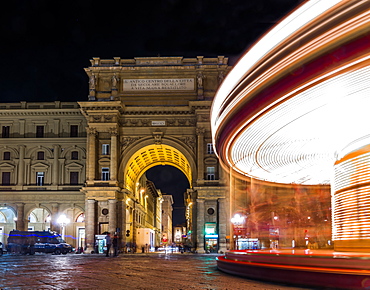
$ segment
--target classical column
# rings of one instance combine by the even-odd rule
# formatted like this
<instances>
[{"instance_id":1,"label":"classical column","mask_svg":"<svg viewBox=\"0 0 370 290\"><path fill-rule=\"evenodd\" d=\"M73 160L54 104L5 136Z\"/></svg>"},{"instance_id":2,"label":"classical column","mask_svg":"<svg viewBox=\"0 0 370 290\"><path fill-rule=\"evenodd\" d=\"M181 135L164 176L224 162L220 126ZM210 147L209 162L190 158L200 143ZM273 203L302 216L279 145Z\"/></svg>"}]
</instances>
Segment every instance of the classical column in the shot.
<instances>
[{"instance_id":1,"label":"classical column","mask_svg":"<svg viewBox=\"0 0 370 290\"><path fill-rule=\"evenodd\" d=\"M24 145L20 145L19 148L19 155L18 172L18 177L17 184L18 186L22 186L25 182L24 181L24 173L25 169L24 165L25 147Z\"/></svg>"},{"instance_id":2,"label":"classical column","mask_svg":"<svg viewBox=\"0 0 370 290\"><path fill-rule=\"evenodd\" d=\"M111 128L110 132L111 134L111 143L110 162L110 180L114 180L113 181L117 180L117 162L118 158L117 149L117 140L118 132L117 128Z\"/></svg>"},{"instance_id":3,"label":"classical column","mask_svg":"<svg viewBox=\"0 0 370 290\"><path fill-rule=\"evenodd\" d=\"M198 174L197 179L200 180L204 180L204 140L205 128L201 127L197 127L196 129L197 139L197 156L198 156L197 160Z\"/></svg>"},{"instance_id":4,"label":"classical column","mask_svg":"<svg viewBox=\"0 0 370 290\"><path fill-rule=\"evenodd\" d=\"M24 215L24 203L16 203L17 207L17 214L16 229L20 231L25 231L26 229L26 223Z\"/></svg>"},{"instance_id":5,"label":"classical column","mask_svg":"<svg viewBox=\"0 0 370 290\"><path fill-rule=\"evenodd\" d=\"M95 244L95 205L96 201L92 199L89 199L85 201L85 210L86 208L85 217L85 223L86 243L86 253L93 253Z\"/></svg>"},{"instance_id":6,"label":"classical column","mask_svg":"<svg viewBox=\"0 0 370 290\"><path fill-rule=\"evenodd\" d=\"M50 227L52 231L55 231L60 232L60 226L57 222L59 211L59 205L58 203L54 203L53 205L52 203L52 210L50 223Z\"/></svg>"},{"instance_id":7,"label":"classical column","mask_svg":"<svg viewBox=\"0 0 370 290\"><path fill-rule=\"evenodd\" d=\"M95 128L88 128L89 137L88 138L88 165L87 180L91 180L91 181L95 179L96 169L96 135L97 133Z\"/></svg>"},{"instance_id":8,"label":"classical column","mask_svg":"<svg viewBox=\"0 0 370 290\"><path fill-rule=\"evenodd\" d=\"M59 184L58 180L59 178L59 150L60 146L55 144L53 145L54 153L53 163L52 178L52 184L53 186L57 186Z\"/></svg>"},{"instance_id":9,"label":"classical column","mask_svg":"<svg viewBox=\"0 0 370 290\"><path fill-rule=\"evenodd\" d=\"M116 232L117 224L117 200L113 199L109 199L111 200L108 200L109 218L109 224L108 228L110 233L113 234Z\"/></svg>"},{"instance_id":10,"label":"classical column","mask_svg":"<svg viewBox=\"0 0 370 290\"><path fill-rule=\"evenodd\" d=\"M197 199L197 248L196 246L198 253L203 253L205 252L204 247L204 230L205 222L204 218L205 212L204 214L205 206L205 200L203 199Z\"/></svg>"},{"instance_id":11,"label":"classical column","mask_svg":"<svg viewBox=\"0 0 370 290\"><path fill-rule=\"evenodd\" d=\"M126 210L127 206L125 200L123 200L120 202L121 210L120 208L121 213L120 220L120 224L119 226L121 230L121 242L125 242L126 240L126 232L127 228L129 231L130 227L126 228L126 222L127 224L126 217Z\"/></svg>"},{"instance_id":12,"label":"classical column","mask_svg":"<svg viewBox=\"0 0 370 290\"><path fill-rule=\"evenodd\" d=\"M218 221L219 229L219 251L224 253L227 249L227 243L226 239L227 233L227 227L229 224L229 222L227 218L228 217L225 198L222 198L218 199L218 215L219 223Z\"/></svg>"}]
</instances>

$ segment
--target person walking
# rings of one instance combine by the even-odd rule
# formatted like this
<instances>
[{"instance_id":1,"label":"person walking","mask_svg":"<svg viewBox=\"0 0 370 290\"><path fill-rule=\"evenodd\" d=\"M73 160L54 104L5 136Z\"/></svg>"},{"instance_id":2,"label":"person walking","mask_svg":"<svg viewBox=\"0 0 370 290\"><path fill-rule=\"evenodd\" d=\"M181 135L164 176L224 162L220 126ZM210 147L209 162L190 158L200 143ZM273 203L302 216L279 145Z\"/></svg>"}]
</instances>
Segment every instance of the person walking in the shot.
<instances>
[{"instance_id":1,"label":"person walking","mask_svg":"<svg viewBox=\"0 0 370 290\"><path fill-rule=\"evenodd\" d=\"M111 240L110 233L107 233L106 238L105 236L107 250L106 253L106 257L109 257L109 253L111 246L112 242Z\"/></svg>"},{"instance_id":2,"label":"person walking","mask_svg":"<svg viewBox=\"0 0 370 290\"><path fill-rule=\"evenodd\" d=\"M114 251L114 256L118 256L118 243L119 245L118 240L118 235L115 234L113 239L113 243L112 243Z\"/></svg>"}]
</instances>

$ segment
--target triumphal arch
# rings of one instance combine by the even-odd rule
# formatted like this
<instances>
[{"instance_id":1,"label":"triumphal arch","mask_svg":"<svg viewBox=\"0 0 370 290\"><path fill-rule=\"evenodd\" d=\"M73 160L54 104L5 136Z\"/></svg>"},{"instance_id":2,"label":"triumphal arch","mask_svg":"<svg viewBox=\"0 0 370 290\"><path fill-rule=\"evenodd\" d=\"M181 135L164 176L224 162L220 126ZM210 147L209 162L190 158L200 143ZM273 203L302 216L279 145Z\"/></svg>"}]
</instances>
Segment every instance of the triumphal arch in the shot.
<instances>
[{"instance_id":1,"label":"triumphal arch","mask_svg":"<svg viewBox=\"0 0 370 290\"><path fill-rule=\"evenodd\" d=\"M153 166L162 165L171 165L182 171L189 181L189 188L184 194L188 223L188 237L199 252L209 249L225 251L227 240L227 193L226 180L212 146L210 126L210 112L212 101L218 87L230 69L227 58L221 56L214 58L199 57L194 58L172 57L140 57L132 59L122 59L118 57L111 59L92 58L90 67L85 69L89 79L89 92L88 101L78 102L87 121L87 155L86 182L81 191L85 194L86 234L87 251L93 250L95 235L105 231L126 233L121 235L127 241L132 241L135 236L135 223L140 222L140 212L144 211L146 194L141 185L145 172Z\"/></svg>"}]
</instances>

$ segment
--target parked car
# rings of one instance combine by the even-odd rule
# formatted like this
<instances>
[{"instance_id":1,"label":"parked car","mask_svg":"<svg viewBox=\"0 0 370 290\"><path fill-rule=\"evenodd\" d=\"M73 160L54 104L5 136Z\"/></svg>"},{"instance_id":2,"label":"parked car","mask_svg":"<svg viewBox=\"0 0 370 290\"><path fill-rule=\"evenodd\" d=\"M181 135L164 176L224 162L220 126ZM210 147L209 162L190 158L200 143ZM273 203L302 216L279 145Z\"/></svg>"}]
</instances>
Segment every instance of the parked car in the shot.
<instances>
[{"instance_id":1,"label":"parked car","mask_svg":"<svg viewBox=\"0 0 370 290\"><path fill-rule=\"evenodd\" d=\"M58 233L50 231L20 231L14 230L9 233L7 248L8 253L15 253L28 254L33 255L35 252L52 253L59 255L60 254L66 254L73 251L73 247L65 242Z\"/></svg>"}]
</instances>

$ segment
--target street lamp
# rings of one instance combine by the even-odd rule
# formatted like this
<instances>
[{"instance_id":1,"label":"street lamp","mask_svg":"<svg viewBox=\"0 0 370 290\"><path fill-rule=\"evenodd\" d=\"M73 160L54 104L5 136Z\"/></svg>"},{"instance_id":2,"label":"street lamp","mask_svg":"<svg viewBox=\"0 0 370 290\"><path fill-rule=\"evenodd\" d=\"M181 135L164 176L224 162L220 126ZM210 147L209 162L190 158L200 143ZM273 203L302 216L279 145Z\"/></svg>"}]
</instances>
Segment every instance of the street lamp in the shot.
<instances>
[{"instance_id":1,"label":"street lamp","mask_svg":"<svg viewBox=\"0 0 370 290\"><path fill-rule=\"evenodd\" d=\"M235 228L239 228L243 225L245 217L239 214L235 214L233 218L231 218L231 221L234 226L234 236L235 234ZM236 232L236 249L239 250L238 240L239 238L239 234L240 233Z\"/></svg>"},{"instance_id":2,"label":"street lamp","mask_svg":"<svg viewBox=\"0 0 370 290\"><path fill-rule=\"evenodd\" d=\"M66 216L66 215L62 214L64 215L59 216L58 220L57 218L57 222L62 228L62 238L64 241L65 237L65 228L70 221Z\"/></svg>"}]
</instances>

